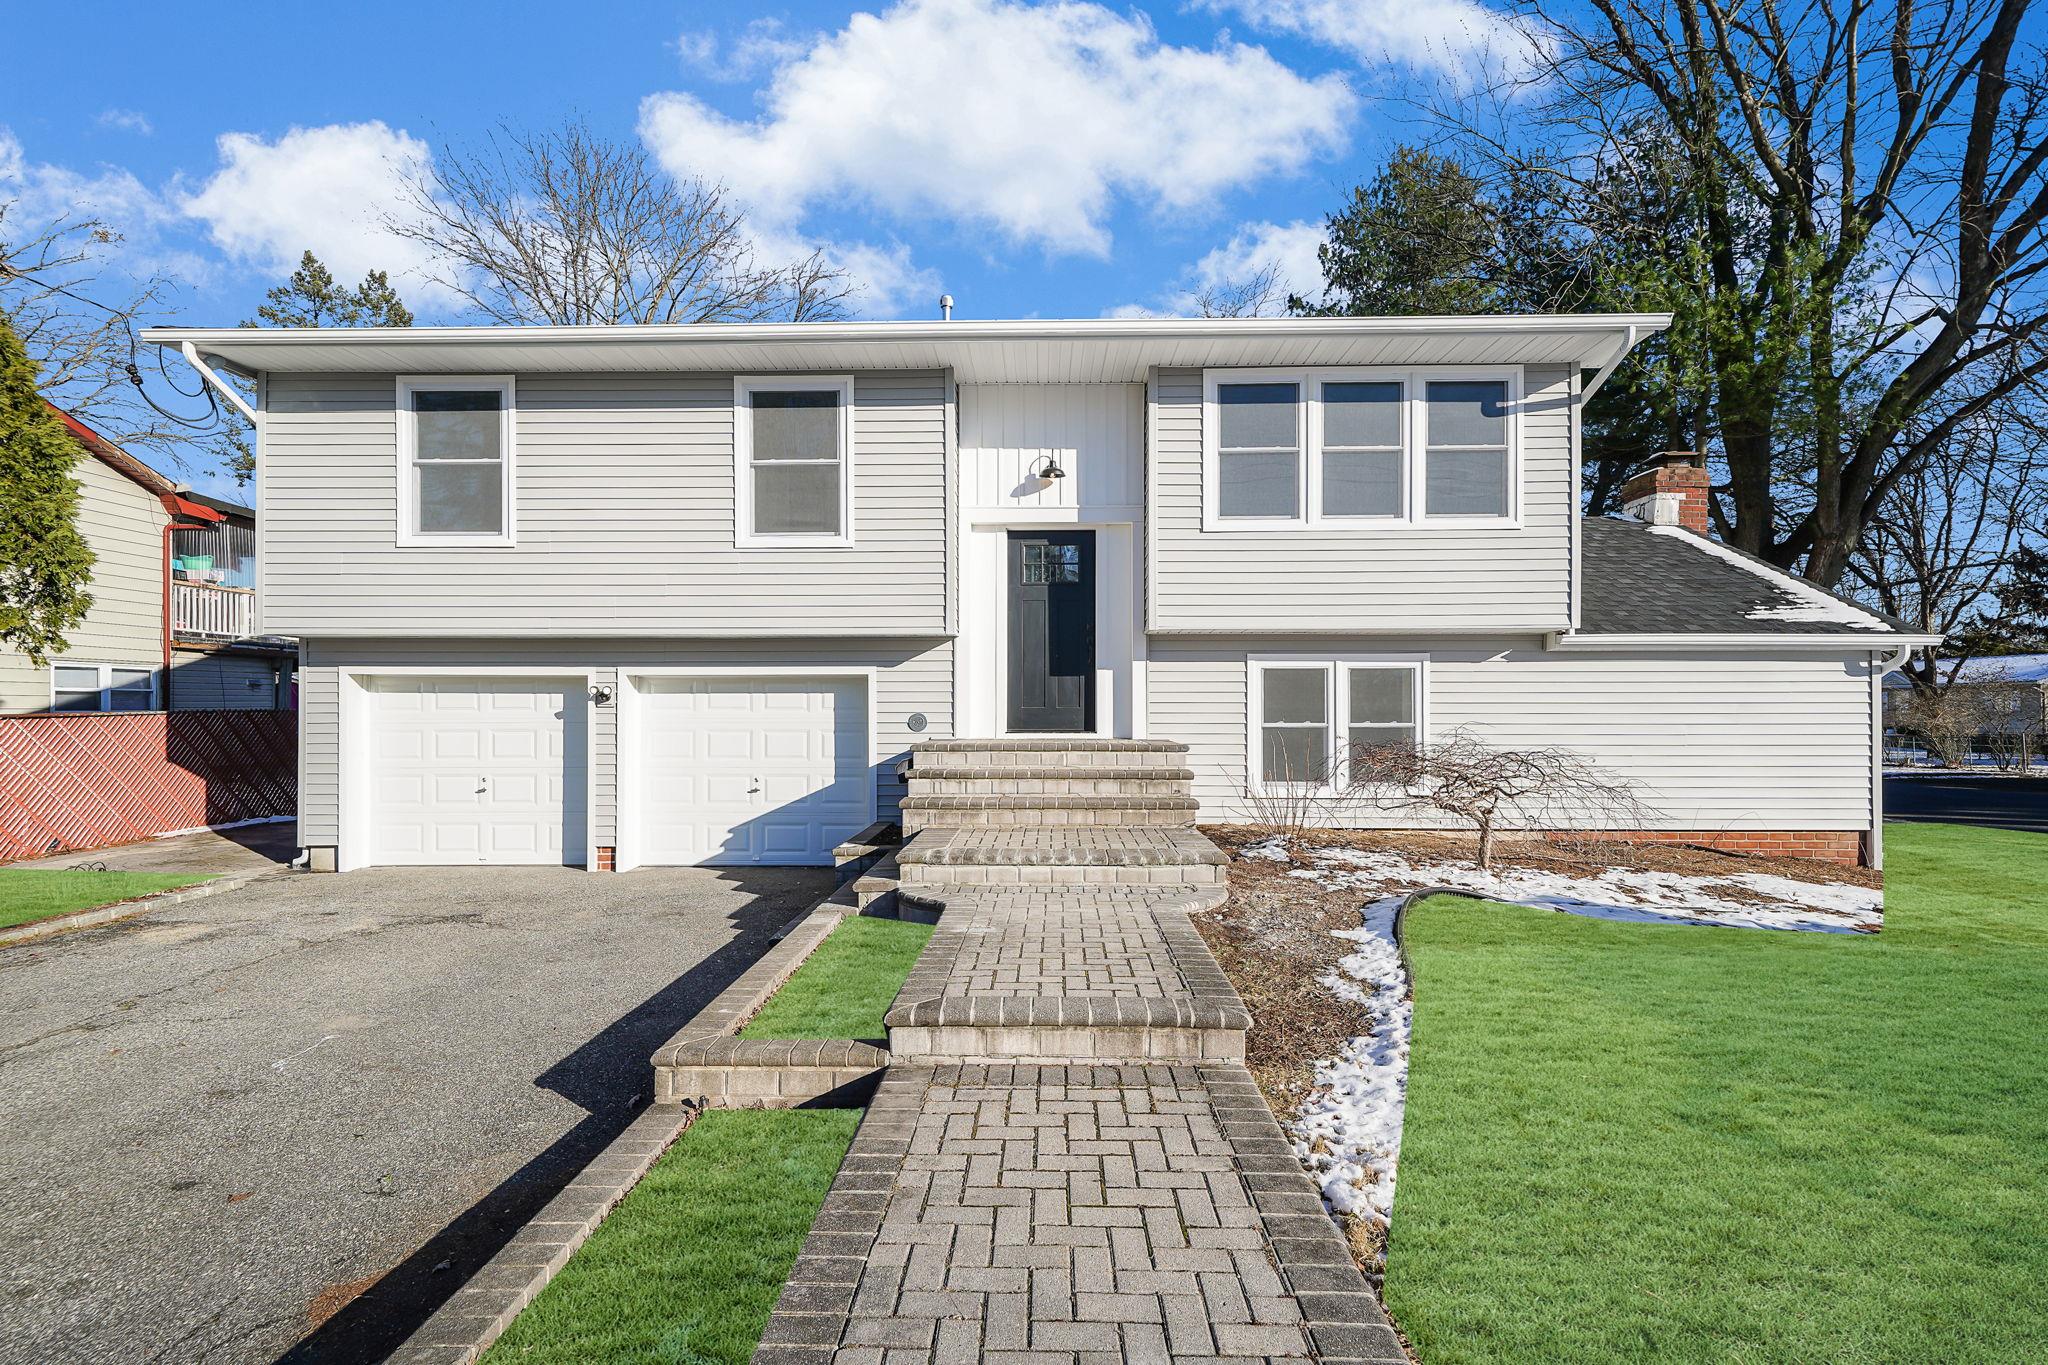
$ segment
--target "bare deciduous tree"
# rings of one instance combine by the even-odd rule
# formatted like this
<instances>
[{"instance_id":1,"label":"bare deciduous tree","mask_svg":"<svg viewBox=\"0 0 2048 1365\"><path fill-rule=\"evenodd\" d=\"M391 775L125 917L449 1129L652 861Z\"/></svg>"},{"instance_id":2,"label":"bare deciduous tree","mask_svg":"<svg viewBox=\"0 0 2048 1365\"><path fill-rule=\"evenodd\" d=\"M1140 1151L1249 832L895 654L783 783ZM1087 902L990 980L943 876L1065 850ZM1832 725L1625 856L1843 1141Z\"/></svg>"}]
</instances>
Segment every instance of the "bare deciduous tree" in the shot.
<instances>
[{"instance_id":1,"label":"bare deciduous tree","mask_svg":"<svg viewBox=\"0 0 2048 1365\"><path fill-rule=\"evenodd\" d=\"M544 133L499 130L480 151L442 144L432 165L412 168L404 185L404 212L387 220L389 231L428 247L436 261L428 277L463 298L479 314L497 323L574 325L818 320L839 316L853 289L846 275L817 251L787 264L763 263L741 211L723 187L701 179L671 177L640 144L603 138L577 120Z\"/></svg>"},{"instance_id":2,"label":"bare deciduous tree","mask_svg":"<svg viewBox=\"0 0 2048 1365\"><path fill-rule=\"evenodd\" d=\"M1917 690L1940 690L1952 684L1999 613L1998 591L2009 575L2013 559L2048 512L2048 428L2037 405L2014 402L1995 418L1988 414L1953 429L1949 437L1895 483L1890 496L1874 515L1849 566L1850 583L1872 604L1919 630L1949 637L1942 646L1916 649L1901 671Z\"/></svg>"},{"instance_id":3,"label":"bare deciduous tree","mask_svg":"<svg viewBox=\"0 0 2048 1365\"><path fill-rule=\"evenodd\" d=\"M1497 748L1461 728L1436 741L1418 746L1352 746L1347 755L1343 780L1347 796L1384 808L1422 808L1448 816L1473 829L1477 837L1477 866L1490 873L1498 834L1504 827L1541 831L1579 828L1637 830L1648 824L1650 812L1632 781L1606 772L1570 749L1551 747L1520 749Z\"/></svg>"},{"instance_id":4,"label":"bare deciduous tree","mask_svg":"<svg viewBox=\"0 0 2048 1365\"><path fill-rule=\"evenodd\" d=\"M1707 446L1726 475L1713 500L1716 529L1731 543L1829 587L1840 581L1865 527L1896 486L1965 424L1996 410L2019 386L2048 373L2048 76L2031 0L1876 0L1839 5L1760 0L1593 0L1584 8L1518 0L1529 42L1527 68L1493 112L1466 97L1443 100L1436 114L1464 162L1505 180L1551 180L1561 206L1598 202L1601 181L1616 174L1663 178L1656 191L1682 206L1677 235L1660 222L1634 255L1648 266L1635 297L1678 312L1689 371L1678 378L1709 401ZM1628 223L1605 225L1626 246Z\"/></svg>"},{"instance_id":5,"label":"bare deciduous tree","mask_svg":"<svg viewBox=\"0 0 2048 1365\"><path fill-rule=\"evenodd\" d=\"M1192 296L1200 316L1207 318L1241 318L1279 316L1287 311L1288 293L1280 281L1280 264L1272 261L1242 278L1218 281L1204 286Z\"/></svg>"},{"instance_id":6,"label":"bare deciduous tree","mask_svg":"<svg viewBox=\"0 0 2048 1365\"><path fill-rule=\"evenodd\" d=\"M0 305L40 373L39 389L48 399L122 446L179 461L192 433L143 400L129 369L138 363L133 335L145 315L161 309L170 286L160 278L131 282L109 273L107 258L122 236L104 221L73 215L46 222L23 221L19 201L0 202Z\"/></svg>"}]
</instances>

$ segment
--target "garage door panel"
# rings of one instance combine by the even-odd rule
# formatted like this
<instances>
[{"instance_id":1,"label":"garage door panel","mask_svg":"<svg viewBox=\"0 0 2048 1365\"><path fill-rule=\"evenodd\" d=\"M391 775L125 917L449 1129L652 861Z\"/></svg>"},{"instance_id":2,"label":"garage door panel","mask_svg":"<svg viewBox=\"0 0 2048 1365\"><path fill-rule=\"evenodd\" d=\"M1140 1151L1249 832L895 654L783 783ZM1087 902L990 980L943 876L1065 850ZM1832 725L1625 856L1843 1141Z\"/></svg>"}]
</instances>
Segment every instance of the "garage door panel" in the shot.
<instances>
[{"instance_id":1,"label":"garage door panel","mask_svg":"<svg viewBox=\"0 0 2048 1365\"><path fill-rule=\"evenodd\" d=\"M640 858L649 863L829 863L833 848L870 819L872 777L867 761L867 688L858 680L786 678L640 679Z\"/></svg>"},{"instance_id":2,"label":"garage door panel","mask_svg":"<svg viewBox=\"0 0 2048 1365\"><path fill-rule=\"evenodd\" d=\"M582 863L587 853L585 708L580 685L558 678L390 678L371 680L370 861L392 863Z\"/></svg>"}]
</instances>

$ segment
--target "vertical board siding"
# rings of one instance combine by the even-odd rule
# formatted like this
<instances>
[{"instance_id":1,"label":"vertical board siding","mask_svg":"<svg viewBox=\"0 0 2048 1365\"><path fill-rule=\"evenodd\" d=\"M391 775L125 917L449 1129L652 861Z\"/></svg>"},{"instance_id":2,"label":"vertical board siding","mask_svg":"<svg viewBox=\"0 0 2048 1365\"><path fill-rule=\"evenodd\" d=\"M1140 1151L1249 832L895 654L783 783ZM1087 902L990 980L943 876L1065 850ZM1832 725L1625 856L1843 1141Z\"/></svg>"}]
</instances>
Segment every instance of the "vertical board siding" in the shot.
<instances>
[{"instance_id":1,"label":"vertical board siding","mask_svg":"<svg viewBox=\"0 0 2048 1365\"><path fill-rule=\"evenodd\" d=\"M620 678L642 667L871 667L875 669L874 725L877 753L873 756L880 813L893 819L905 788L894 769L918 738L948 738L953 732L952 644L944 641L822 639L799 641L450 640L446 641L330 640L307 642L299 699L305 719L302 748L301 839L306 844L338 843L340 822L339 680L341 673L403 667L506 669L596 669L596 683L618 686ZM617 702L597 709L591 749L594 825L599 845L615 842L620 809ZM928 724L921 734L907 724L912 713L923 713Z\"/></svg>"},{"instance_id":2,"label":"vertical board siding","mask_svg":"<svg viewBox=\"0 0 2048 1365\"><path fill-rule=\"evenodd\" d=\"M515 428L517 546L497 547L397 547L397 462L394 375L272 375L264 434L262 619L266 630L312 637L457 627L466 632L549 633L803 634L846 630L850 604L908 635L947 629L949 481L943 372L856 374L854 382L854 546L835 550L734 547L733 379L723 374L520 375Z\"/></svg>"},{"instance_id":3,"label":"vertical board siding","mask_svg":"<svg viewBox=\"0 0 2048 1365\"><path fill-rule=\"evenodd\" d=\"M1655 809L1646 827L1664 829L1866 829L1873 812L1868 660L1758 651L1747 656L1564 654L1546 652L1529 641L1371 640L1187 642L1154 640L1149 665L1151 736L1186 741L1205 820L1241 816L1246 767L1247 654L1427 651L1429 732L1438 737L1462 727L1497 747L1565 747L1638 784L1641 799ZM1429 823L1419 813L1385 812L1354 823L1397 826Z\"/></svg>"},{"instance_id":4,"label":"vertical board siding","mask_svg":"<svg viewBox=\"0 0 2048 1365\"><path fill-rule=\"evenodd\" d=\"M64 632L68 647L52 658L161 670L163 630L163 529L170 519L158 497L96 458L82 454L72 470L82 489L78 525L95 558L88 587L92 602L82 622ZM42 711L51 703L51 672L10 647L0 646L0 711Z\"/></svg>"},{"instance_id":5,"label":"vertical board siding","mask_svg":"<svg viewBox=\"0 0 2048 1365\"><path fill-rule=\"evenodd\" d=\"M1560 628L1568 623L1574 483L1570 370L1556 365L1526 367L1521 428L1522 526L1507 529L1406 527L1359 531L1311 528L1205 532L1202 527L1203 371L1166 369L1158 378L1153 480L1155 497L1150 626L1154 631L1211 633L1422 630L1452 622L1468 630L1530 631Z\"/></svg>"},{"instance_id":6,"label":"vertical board siding","mask_svg":"<svg viewBox=\"0 0 2048 1365\"><path fill-rule=\"evenodd\" d=\"M960 386L959 408L962 481L969 508L1037 511L1138 506L1143 500L1144 386L1136 384L985 384ZM1064 472L1064 477L1049 482L1036 477L1050 456Z\"/></svg>"}]
</instances>

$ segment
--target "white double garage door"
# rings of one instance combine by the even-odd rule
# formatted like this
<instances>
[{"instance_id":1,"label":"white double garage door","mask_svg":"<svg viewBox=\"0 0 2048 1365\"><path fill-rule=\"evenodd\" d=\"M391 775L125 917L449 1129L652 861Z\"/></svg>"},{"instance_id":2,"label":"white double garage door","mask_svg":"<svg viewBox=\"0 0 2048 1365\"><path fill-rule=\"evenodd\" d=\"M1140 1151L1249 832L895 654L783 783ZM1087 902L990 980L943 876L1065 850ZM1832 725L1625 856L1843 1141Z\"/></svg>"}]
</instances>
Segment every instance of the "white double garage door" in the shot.
<instances>
[{"instance_id":1,"label":"white double garage door","mask_svg":"<svg viewBox=\"0 0 2048 1365\"><path fill-rule=\"evenodd\" d=\"M587 864L592 843L593 773L615 772L618 864L829 864L833 848L874 818L868 679L848 676L622 676L613 724L601 726L585 677L372 676L364 679L368 801L356 809L367 828L365 864ZM597 729L617 736L615 754L593 740Z\"/></svg>"}]
</instances>

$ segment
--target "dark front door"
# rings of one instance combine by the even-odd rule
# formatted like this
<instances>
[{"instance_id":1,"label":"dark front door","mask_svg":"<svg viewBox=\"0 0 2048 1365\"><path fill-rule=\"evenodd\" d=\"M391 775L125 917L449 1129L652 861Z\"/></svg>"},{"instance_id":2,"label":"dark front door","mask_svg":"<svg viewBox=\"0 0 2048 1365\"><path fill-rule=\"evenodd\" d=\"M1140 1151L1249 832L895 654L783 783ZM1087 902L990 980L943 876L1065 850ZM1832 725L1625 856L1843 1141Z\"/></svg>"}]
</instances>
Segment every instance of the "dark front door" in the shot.
<instances>
[{"instance_id":1,"label":"dark front door","mask_svg":"<svg viewBox=\"0 0 2048 1365\"><path fill-rule=\"evenodd\" d=\"M1039 533L1013 532L1009 535L1009 639L1008 728L1013 732L1088 732L1094 728L1095 636L1094 535L1092 531Z\"/></svg>"}]
</instances>

